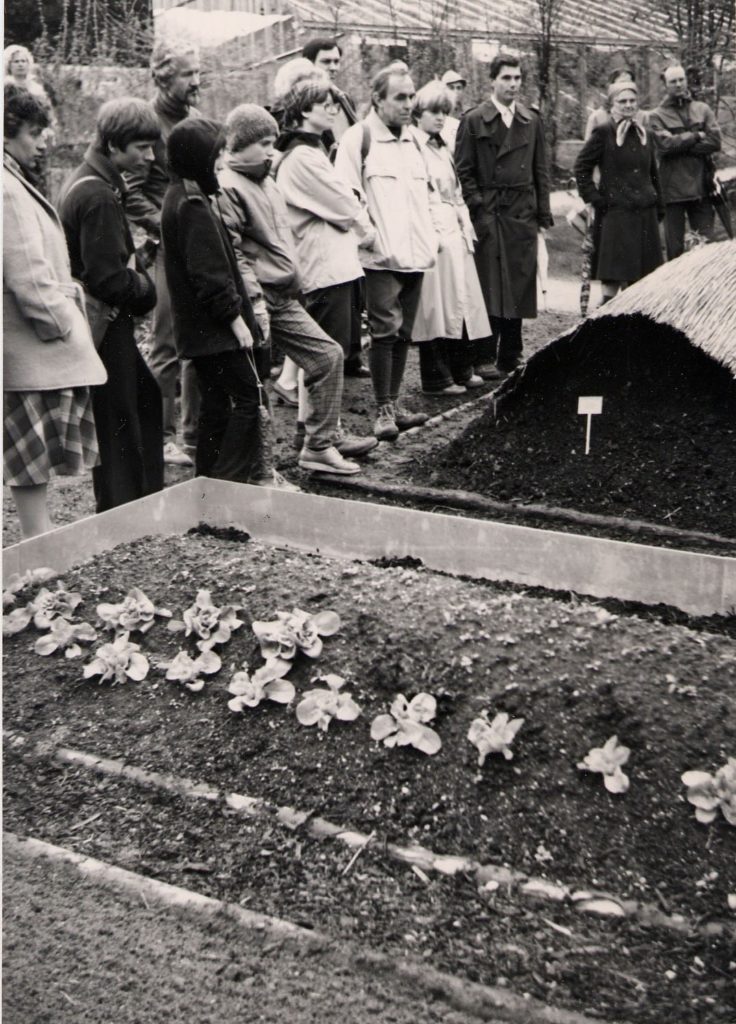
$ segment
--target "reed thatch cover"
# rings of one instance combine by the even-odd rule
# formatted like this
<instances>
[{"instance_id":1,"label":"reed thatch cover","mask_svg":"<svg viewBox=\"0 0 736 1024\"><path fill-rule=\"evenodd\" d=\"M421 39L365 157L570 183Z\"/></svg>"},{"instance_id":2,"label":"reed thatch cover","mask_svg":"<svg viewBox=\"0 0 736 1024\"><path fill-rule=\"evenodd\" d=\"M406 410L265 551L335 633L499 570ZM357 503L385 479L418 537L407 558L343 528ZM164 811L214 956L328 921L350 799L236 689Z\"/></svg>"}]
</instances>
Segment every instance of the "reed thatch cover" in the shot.
<instances>
[{"instance_id":1,"label":"reed thatch cover","mask_svg":"<svg viewBox=\"0 0 736 1024\"><path fill-rule=\"evenodd\" d=\"M594 311L589 319L641 314L658 323L667 324L687 337L690 342L727 367L736 378L736 239L699 247L662 266Z\"/></svg>"}]
</instances>

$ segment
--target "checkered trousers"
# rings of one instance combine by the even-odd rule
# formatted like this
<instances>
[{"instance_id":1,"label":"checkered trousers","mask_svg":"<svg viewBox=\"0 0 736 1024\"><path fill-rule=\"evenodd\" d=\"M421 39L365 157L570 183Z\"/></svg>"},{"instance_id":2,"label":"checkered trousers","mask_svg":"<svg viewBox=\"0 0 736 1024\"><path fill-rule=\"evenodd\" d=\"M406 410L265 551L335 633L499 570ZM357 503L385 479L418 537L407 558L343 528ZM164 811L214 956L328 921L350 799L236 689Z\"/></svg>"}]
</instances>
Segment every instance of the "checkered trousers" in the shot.
<instances>
[{"instance_id":1,"label":"checkered trousers","mask_svg":"<svg viewBox=\"0 0 736 1024\"><path fill-rule=\"evenodd\" d=\"M4 392L4 483L9 486L34 486L49 482L51 475L77 475L97 465L99 461L97 440L90 391L86 386L56 390Z\"/></svg>"}]
</instances>

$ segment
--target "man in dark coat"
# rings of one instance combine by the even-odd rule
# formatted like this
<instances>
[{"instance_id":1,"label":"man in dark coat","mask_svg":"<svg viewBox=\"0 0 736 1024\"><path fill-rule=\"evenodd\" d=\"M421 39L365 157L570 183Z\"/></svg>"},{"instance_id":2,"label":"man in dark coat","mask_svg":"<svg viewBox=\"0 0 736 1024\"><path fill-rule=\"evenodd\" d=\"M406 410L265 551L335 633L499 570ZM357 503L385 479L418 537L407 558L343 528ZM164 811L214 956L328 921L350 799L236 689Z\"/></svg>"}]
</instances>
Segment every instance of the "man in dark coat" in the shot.
<instances>
[{"instance_id":1,"label":"man in dark coat","mask_svg":"<svg viewBox=\"0 0 736 1024\"><path fill-rule=\"evenodd\" d=\"M339 142L346 129L356 123L358 119L354 102L347 93L343 92L337 85L337 78L339 74L342 56L342 52L336 38L317 38L309 39L301 51L303 56L325 72L330 80L333 96L338 108L331 132L333 140L326 140L328 151Z\"/></svg>"},{"instance_id":2,"label":"man in dark coat","mask_svg":"<svg viewBox=\"0 0 736 1024\"><path fill-rule=\"evenodd\" d=\"M98 111L95 141L88 147L83 161L64 186L59 209L67 240L73 276L81 281L88 295L108 308L110 322L98 350L108 374L108 383L92 390L93 406L102 464L92 470L97 512L102 512L163 488L163 444L161 391L136 346L133 318L148 313L156 304L156 290L150 277L136 263L133 241L123 208L124 183L122 172L139 170L152 158L151 147L161 134L155 116L145 100L122 98L106 102Z\"/></svg>"},{"instance_id":3,"label":"man in dark coat","mask_svg":"<svg viewBox=\"0 0 736 1024\"><path fill-rule=\"evenodd\" d=\"M501 53L491 63L490 74L492 90L490 98L466 114L460 124L456 143L455 160L463 191L478 238L475 258L491 324L497 365L478 369L486 379L494 379L513 371L522 359L521 318L535 318L537 314L536 286L538 233L553 225L549 195L550 187L543 128L538 116L516 99L522 83L519 58Z\"/></svg>"},{"instance_id":4,"label":"man in dark coat","mask_svg":"<svg viewBox=\"0 0 736 1024\"><path fill-rule=\"evenodd\" d=\"M714 113L707 104L693 99L688 90L686 72L679 64L665 69L662 76L667 94L660 105L649 114L649 126L659 153L660 177L665 203L665 234L668 261L684 253L685 216L692 230L709 235L714 224L714 209L708 197L712 168L712 155L721 149L721 132Z\"/></svg>"}]
</instances>

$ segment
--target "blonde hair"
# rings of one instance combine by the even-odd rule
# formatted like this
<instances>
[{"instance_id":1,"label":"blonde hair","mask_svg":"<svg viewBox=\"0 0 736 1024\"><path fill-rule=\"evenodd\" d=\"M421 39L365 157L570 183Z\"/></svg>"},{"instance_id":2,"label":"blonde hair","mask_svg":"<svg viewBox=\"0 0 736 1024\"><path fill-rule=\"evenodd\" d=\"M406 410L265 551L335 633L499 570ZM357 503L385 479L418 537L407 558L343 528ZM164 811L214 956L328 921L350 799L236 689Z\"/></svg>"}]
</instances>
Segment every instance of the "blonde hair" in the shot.
<instances>
[{"instance_id":1,"label":"blonde hair","mask_svg":"<svg viewBox=\"0 0 736 1024\"><path fill-rule=\"evenodd\" d=\"M324 70L305 57L298 57L289 61L280 67L274 79L273 88L274 101L278 103L283 101L284 97L298 84L305 81L312 81L318 84L325 84L329 87L330 81L329 77Z\"/></svg>"},{"instance_id":2,"label":"blonde hair","mask_svg":"<svg viewBox=\"0 0 736 1024\"><path fill-rule=\"evenodd\" d=\"M450 114L454 106L453 96L442 81L432 80L419 89L415 97L413 109L414 116L418 118L423 112L428 111L435 113L441 113Z\"/></svg>"}]
</instances>

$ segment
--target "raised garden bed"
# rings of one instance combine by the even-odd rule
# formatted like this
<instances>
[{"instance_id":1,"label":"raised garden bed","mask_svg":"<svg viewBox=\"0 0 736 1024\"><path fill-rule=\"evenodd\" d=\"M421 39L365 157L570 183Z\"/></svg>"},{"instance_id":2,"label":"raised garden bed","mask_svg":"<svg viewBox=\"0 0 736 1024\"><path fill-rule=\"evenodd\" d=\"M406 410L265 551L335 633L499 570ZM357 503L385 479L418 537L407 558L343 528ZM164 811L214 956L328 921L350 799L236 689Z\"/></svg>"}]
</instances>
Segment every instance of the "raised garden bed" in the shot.
<instances>
[{"instance_id":1,"label":"raised garden bed","mask_svg":"<svg viewBox=\"0 0 736 1024\"><path fill-rule=\"evenodd\" d=\"M97 603L120 600L134 585L179 616L201 588L210 588L215 604L242 603L244 624L221 649L223 668L197 695L166 679L160 665L191 644L158 622L140 642L154 667L144 681L113 687L82 679L82 662L33 653L33 628L5 641L5 728L24 742L8 746L6 826L266 911L364 938L376 945L429 958L438 966L493 984L501 981L556 1004L638 1021L730 1021L734 954L726 932L709 934L705 924L728 919L727 896L733 889L734 832L721 817L708 826L697 823L679 776L689 768L713 771L734 754L736 647L728 637L611 614L592 602L528 596L494 585L447 578L419 568L351 563L280 550L230 534L231 540L199 533L126 544L66 573L64 583L84 597L76 615L93 621ZM268 701L241 715L228 711L226 687L235 666L261 664L250 623L296 605L311 612L333 608L343 623L317 660L298 660L288 676L301 696L315 671L338 673L364 712L355 722L333 722L327 732L298 725L292 709ZM299 808L376 837L347 874L348 854L303 835L165 794L147 794L127 781L100 779L49 759L60 744ZM421 877L382 853L383 842L420 843L440 853L501 865L569 887L602 891L652 904L685 919L684 931L646 927L637 918L583 919L567 900L534 908L504 891L479 889L477 876ZM422 690L435 696L442 749L431 758L410 748L390 749L369 739L370 722L401 692L411 696ZM483 708L525 718L509 760L490 755L482 769L466 735L471 722ZM577 762L615 733L630 749L630 791L617 797L605 791L600 775L580 772Z\"/></svg>"}]
</instances>

